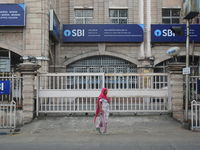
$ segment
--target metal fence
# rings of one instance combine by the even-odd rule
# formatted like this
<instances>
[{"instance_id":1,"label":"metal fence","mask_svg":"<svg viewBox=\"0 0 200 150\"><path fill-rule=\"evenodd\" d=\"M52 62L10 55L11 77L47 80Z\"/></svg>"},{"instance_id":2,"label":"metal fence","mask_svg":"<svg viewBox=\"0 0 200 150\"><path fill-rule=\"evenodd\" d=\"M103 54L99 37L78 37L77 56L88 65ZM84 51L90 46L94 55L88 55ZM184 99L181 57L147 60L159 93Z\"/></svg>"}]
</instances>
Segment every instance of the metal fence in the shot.
<instances>
[{"instance_id":1,"label":"metal fence","mask_svg":"<svg viewBox=\"0 0 200 150\"><path fill-rule=\"evenodd\" d=\"M87 74L79 73L61 73L59 74L38 74L37 79L37 113L45 113L68 112L95 112L96 108L96 101L99 95L102 88L107 87L109 91L108 96L110 100L110 112L161 112L168 112L171 108L171 99L169 81L169 74L115 74L93 73L85 73Z\"/></svg>"},{"instance_id":2,"label":"metal fence","mask_svg":"<svg viewBox=\"0 0 200 150\"><path fill-rule=\"evenodd\" d=\"M160 113L169 111L168 110L168 100L165 96L165 98L157 97L108 97L110 101L110 112L135 112L133 113L142 112L156 112ZM67 112L72 113L79 112L83 112L87 113L96 111L96 105L97 97L80 97L70 98L64 97L55 98L57 97L53 97L51 98L40 98L40 102L38 108L40 113L60 113Z\"/></svg>"},{"instance_id":3,"label":"metal fence","mask_svg":"<svg viewBox=\"0 0 200 150\"><path fill-rule=\"evenodd\" d=\"M107 87L109 89L157 89L168 88L168 78L169 78L168 74L158 74L154 73L150 74L151 73L145 74L128 73L124 74L117 73L115 74L105 74L105 87Z\"/></svg>"},{"instance_id":4,"label":"metal fence","mask_svg":"<svg viewBox=\"0 0 200 150\"><path fill-rule=\"evenodd\" d=\"M14 101L10 102L10 104L0 104L0 129L9 129L11 130L16 128L16 103L17 102Z\"/></svg>"},{"instance_id":5,"label":"metal fence","mask_svg":"<svg viewBox=\"0 0 200 150\"><path fill-rule=\"evenodd\" d=\"M103 79L104 74L102 73L91 74L89 73L66 73L60 73L56 74L50 73L48 74L42 74L38 75L38 80L40 85L40 90L76 90L95 89L100 89L102 88L102 84L104 81L104 77Z\"/></svg>"},{"instance_id":6,"label":"metal fence","mask_svg":"<svg viewBox=\"0 0 200 150\"><path fill-rule=\"evenodd\" d=\"M195 100L193 99L198 100L200 99L200 95L198 94L197 93L197 81L200 80L200 76L191 76L189 82L189 87L190 91L189 96L189 100Z\"/></svg>"},{"instance_id":7,"label":"metal fence","mask_svg":"<svg viewBox=\"0 0 200 150\"><path fill-rule=\"evenodd\" d=\"M196 130L200 128L200 102L198 102L194 100L191 102L191 130Z\"/></svg>"}]
</instances>

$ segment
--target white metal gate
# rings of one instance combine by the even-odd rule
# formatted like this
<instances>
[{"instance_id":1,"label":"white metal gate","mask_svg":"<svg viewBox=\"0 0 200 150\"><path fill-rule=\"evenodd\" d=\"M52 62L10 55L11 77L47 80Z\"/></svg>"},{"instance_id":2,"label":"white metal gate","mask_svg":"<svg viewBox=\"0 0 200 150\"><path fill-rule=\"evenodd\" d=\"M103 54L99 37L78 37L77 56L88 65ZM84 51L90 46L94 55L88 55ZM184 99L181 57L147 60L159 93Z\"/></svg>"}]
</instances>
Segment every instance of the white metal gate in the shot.
<instances>
[{"instance_id":1,"label":"white metal gate","mask_svg":"<svg viewBox=\"0 0 200 150\"><path fill-rule=\"evenodd\" d=\"M157 112L162 113L171 110L171 98L169 86L169 74L137 74L133 73L121 74L88 73L57 73L55 74L51 73L46 74L37 74L37 115L40 113L59 113L70 112L68 113L77 112L96 112L96 102L102 88L105 87L109 89L108 95L110 102L110 112Z\"/></svg>"},{"instance_id":2,"label":"white metal gate","mask_svg":"<svg viewBox=\"0 0 200 150\"><path fill-rule=\"evenodd\" d=\"M17 102L13 101L9 104L0 104L0 129L8 129L12 130L13 128L13 131L16 127L16 103Z\"/></svg>"},{"instance_id":3,"label":"white metal gate","mask_svg":"<svg viewBox=\"0 0 200 150\"><path fill-rule=\"evenodd\" d=\"M191 130L195 130L193 129L197 130L200 129L200 112L199 107L200 109L200 103L194 100L191 102Z\"/></svg>"},{"instance_id":4,"label":"white metal gate","mask_svg":"<svg viewBox=\"0 0 200 150\"><path fill-rule=\"evenodd\" d=\"M4 77L0 77L0 81L9 81L9 93L3 93L4 90L1 85L0 92L0 129L11 129L9 130L15 129L16 125L16 107L21 108L22 108L22 102L23 104L22 95L22 86L23 78L19 76L7 76L9 77L2 76Z\"/></svg>"}]
</instances>

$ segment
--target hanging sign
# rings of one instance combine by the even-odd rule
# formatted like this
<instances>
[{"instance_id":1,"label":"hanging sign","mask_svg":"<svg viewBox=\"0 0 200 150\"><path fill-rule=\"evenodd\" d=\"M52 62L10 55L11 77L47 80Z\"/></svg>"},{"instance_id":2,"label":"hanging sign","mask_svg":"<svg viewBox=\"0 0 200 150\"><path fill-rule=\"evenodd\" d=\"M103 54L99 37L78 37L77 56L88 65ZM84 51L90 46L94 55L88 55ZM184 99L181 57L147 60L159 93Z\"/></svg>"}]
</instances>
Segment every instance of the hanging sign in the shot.
<instances>
[{"instance_id":1,"label":"hanging sign","mask_svg":"<svg viewBox=\"0 0 200 150\"><path fill-rule=\"evenodd\" d=\"M58 42L60 39L60 23L53 9L51 9L50 12L50 32Z\"/></svg>"}]
</instances>

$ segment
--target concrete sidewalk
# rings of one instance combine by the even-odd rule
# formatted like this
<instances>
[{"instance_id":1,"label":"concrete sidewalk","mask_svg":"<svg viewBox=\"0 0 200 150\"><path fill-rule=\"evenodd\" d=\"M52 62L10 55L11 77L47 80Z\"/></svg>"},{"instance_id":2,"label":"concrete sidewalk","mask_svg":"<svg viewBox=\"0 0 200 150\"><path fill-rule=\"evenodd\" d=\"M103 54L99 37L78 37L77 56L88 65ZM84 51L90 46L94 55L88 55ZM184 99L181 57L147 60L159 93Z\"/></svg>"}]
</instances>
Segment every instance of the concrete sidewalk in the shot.
<instances>
[{"instance_id":1,"label":"concrete sidewalk","mask_svg":"<svg viewBox=\"0 0 200 150\"><path fill-rule=\"evenodd\" d=\"M120 133L142 132L146 132L149 133L153 132L172 131L184 131L181 124L169 116L167 115L153 115L125 116L121 116L117 115L119 116L110 116L108 126L108 133L112 134L117 132ZM94 116L73 116L71 117L40 117L36 119L31 123L21 127L21 133L44 133L47 131L66 132L70 131L81 132L96 132L95 127L98 121L98 117L96 123L94 123Z\"/></svg>"},{"instance_id":2,"label":"concrete sidewalk","mask_svg":"<svg viewBox=\"0 0 200 150\"><path fill-rule=\"evenodd\" d=\"M200 150L200 132L194 132L182 128L182 124L176 121L168 115L155 116L151 115L141 115L137 116L111 116L108 125L108 135L104 136L98 133L95 129L96 123L94 125L94 116L84 116L62 117L43 117L36 119L31 123L23 126L18 134L14 134L13 136L0 136L0 142L1 148L5 150L18 149L23 149L36 150L43 149L54 150L73 149L77 150L100 149L104 150L109 149L122 150L120 149L127 150L131 149L138 150L190 150L188 149L196 150Z\"/></svg>"}]
</instances>

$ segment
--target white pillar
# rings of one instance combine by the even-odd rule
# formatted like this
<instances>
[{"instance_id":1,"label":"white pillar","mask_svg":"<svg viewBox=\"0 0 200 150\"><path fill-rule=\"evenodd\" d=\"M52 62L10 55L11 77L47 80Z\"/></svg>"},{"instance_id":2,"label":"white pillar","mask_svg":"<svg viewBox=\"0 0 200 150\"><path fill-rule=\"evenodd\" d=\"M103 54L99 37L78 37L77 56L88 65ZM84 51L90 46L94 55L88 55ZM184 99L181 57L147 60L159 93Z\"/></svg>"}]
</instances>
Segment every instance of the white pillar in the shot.
<instances>
[{"instance_id":1,"label":"white pillar","mask_svg":"<svg viewBox=\"0 0 200 150\"><path fill-rule=\"evenodd\" d=\"M144 0L139 0L139 12L140 24L144 24ZM140 50L140 57L143 58L145 57L144 44L144 40L142 43L141 41Z\"/></svg>"},{"instance_id":2,"label":"white pillar","mask_svg":"<svg viewBox=\"0 0 200 150\"><path fill-rule=\"evenodd\" d=\"M147 4L146 2L147 8L147 48L146 55L147 57L151 57L152 56L151 51L151 0L147 0Z\"/></svg>"}]
</instances>

